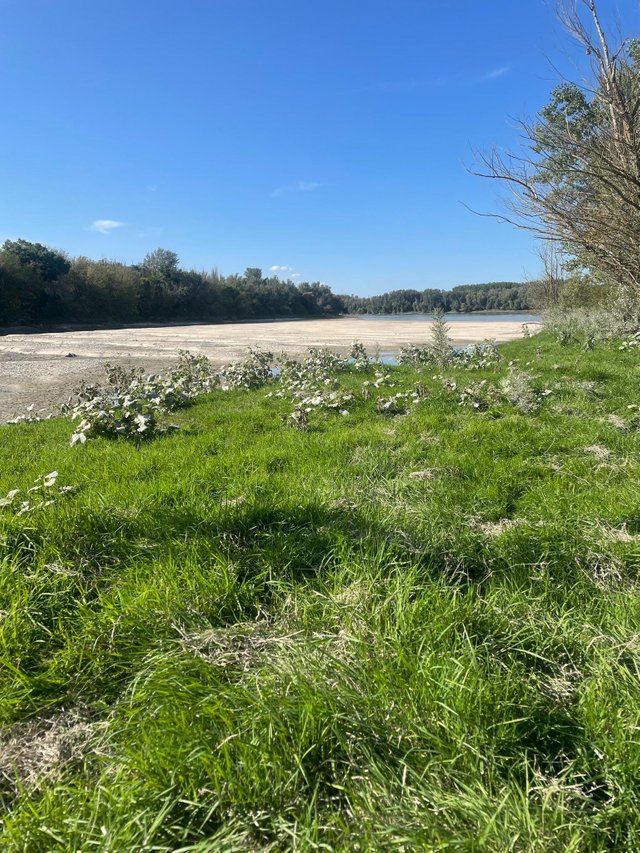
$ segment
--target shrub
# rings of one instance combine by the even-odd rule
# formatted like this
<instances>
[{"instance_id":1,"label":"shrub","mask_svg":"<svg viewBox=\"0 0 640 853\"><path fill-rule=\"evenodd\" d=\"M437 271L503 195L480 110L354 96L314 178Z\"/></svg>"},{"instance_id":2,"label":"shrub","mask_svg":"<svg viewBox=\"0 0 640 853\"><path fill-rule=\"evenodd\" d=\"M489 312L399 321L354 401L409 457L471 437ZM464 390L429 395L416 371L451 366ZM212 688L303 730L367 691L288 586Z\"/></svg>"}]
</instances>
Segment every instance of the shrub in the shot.
<instances>
[{"instance_id":1,"label":"shrub","mask_svg":"<svg viewBox=\"0 0 640 853\"><path fill-rule=\"evenodd\" d=\"M543 398L543 394L539 392L534 388L532 378L529 374L515 369L512 366L509 370L508 376L501 380L500 385L500 389L504 399L525 414L529 414L538 410Z\"/></svg>"},{"instance_id":2,"label":"shrub","mask_svg":"<svg viewBox=\"0 0 640 853\"><path fill-rule=\"evenodd\" d=\"M453 359L455 355L455 351L451 346L449 342L449 336L450 326L445 322L444 312L434 312L431 330L431 346L432 358L435 364L442 366L450 363Z\"/></svg>"},{"instance_id":3,"label":"shrub","mask_svg":"<svg viewBox=\"0 0 640 853\"><path fill-rule=\"evenodd\" d=\"M454 351L454 357L451 364L467 369L475 370L486 369L492 369L499 365L502 359L496 345L495 341L484 341L483 343L471 345L459 351Z\"/></svg>"},{"instance_id":4,"label":"shrub","mask_svg":"<svg viewBox=\"0 0 640 853\"><path fill-rule=\"evenodd\" d=\"M431 343L421 347L414 344L409 344L400 348L397 359L399 364L411 364L417 366L431 364L442 366L449 364L456 358L456 352L449 342L449 334L450 328L446 322L442 312L434 312L431 330Z\"/></svg>"},{"instance_id":5,"label":"shrub","mask_svg":"<svg viewBox=\"0 0 640 853\"><path fill-rule=\"evenodd\" d=\"M106 364L107 387L84 384L62 409L80 423L71 438L71 445L83 444L90 438L98 436L133 438L137 440L150 437L167 428L160 425L159 415L188 405L192 400L216 387L218 379L209 361L203 356L196 356L181 350L176 366L164 375L145 375L140 367L131 369Z\"/></svg>"},{"instance_id":6,"label":"shrub","mask_svg":"<svg viewBox=\"0 0 640 853\"><path fill-rule=\"evenodd\" d=\"M416 366L433 363L432 352L428 346L423 347L419 347L411 343L407 345L400 347L397 358L398 364L410 364Z\"/></svg>"},{"instance_id":7,"label":"shrub","mask_svg":"<svg viewBox=\"0 0 640 853\"><path fill-rule=\"evenodd\" d=\"M368 369L369 364L369 358L366 349L362 343L358 341L354 341L352 344L349 356L353 360L354 366L359 371Z\"/></svg>"},{"instance_id":8,"label":"shrub","mask_svg":"<svg viewBox=\"0 0 640 853\"><path fill-rule=\"evenodd\" d=\"M12 512L17 516L53 505L58 497L76 491L73 486L57 486L58 471L53 471L36 479L33 486L24 493L19 489L11 489L5 497L0 499L0 509Z\"/></svg>"},{"instance_id":9,"label":"shrub","mask_svg":"<svg viewBox=\"0 0 640 853\"><path fill-rule=\"evenodd\" d=\"M273 354L259 349L249 348L247 359L230 363L222 371L222 390L229 390L242 388L253 389L261 387L273 378L272 364L273 360Z\"/></svg>"},{"instance_id":10,"label":"shrub","mask_svg":"<svg viewBox=\"0 0 640 853\"><path fill-rule=\"evenodd\" d=\"M619 338L631 338L640 332L640 301L634 295L622 292L607 308L596 307L592 308L556 309L545 313L545 326L553 332L561 345L565 346L575 343L580 343L587 349L592 349L597 342Z\"/></svg>"}]
</instances>

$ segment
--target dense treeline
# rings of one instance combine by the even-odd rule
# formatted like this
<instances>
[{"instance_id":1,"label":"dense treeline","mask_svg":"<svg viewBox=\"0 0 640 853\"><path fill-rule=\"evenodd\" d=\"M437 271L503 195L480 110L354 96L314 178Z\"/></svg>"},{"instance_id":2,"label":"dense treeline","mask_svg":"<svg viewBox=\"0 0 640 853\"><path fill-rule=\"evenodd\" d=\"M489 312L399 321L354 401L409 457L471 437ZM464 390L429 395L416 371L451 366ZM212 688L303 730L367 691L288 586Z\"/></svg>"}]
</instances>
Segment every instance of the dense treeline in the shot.
<instances>
[{"instance_id":1,"label":"dense treeline","mask_svg":"<svg viewBox=\"0 0 640 853\"><path fill-rule=\"evenodd\" d=\"M446 312L465 312L499 310L511 311L530 310L531 306L528 294L528 285L515 282L491 282L482 284L458 286L449 291L438 289L426 289L422 291L411 289L394 290L384 294L370 297L348 296L341 297L348 313L392 314L397 313L420 312L429 313L440 310Z\"/></svg>"},{"instance_id":2,"label":"dense treeline","mask_svg":"<svg viewBox=\"0 0 640 853\"><path fill-rule=\"evenodd\" d=\"M19 240L5 242L0 249L0 325L79 324L101 324L143 322L244 320L277 317L327 317L350 313L460 312L487 310L528 310L527 285L510 282L458 286L449 291L434 289L419 290L405 289L369 297L335 295L327 285L316 282L295 284L275 277L264 277L259 268L248 268L243 275L222 276L217 271L203 272L181 269L177 254L161 248L147 255L141 263L132 265L106 260L95 261L85 257L73 258L41 244Z\"/></svg>"},{"instance_id":3,"label":"dense treeline","mask_svg":"<svg viewBox=\"0 0 640 853\"><path fill-rule=\"evenodd\" d=\"M217 273L181 269L176 253L161 248L147 255L142 263L131 265L106 260L94 261L84 257L72 258L40 244L19 240L5 242L0 249L0 325L56 323L98 324L190 320L205 321L253 319L275 317L311 317L334 316L344 312L343 302L325 285L317 282L296 284L273 277L264 278L259 268L248 268L243 275L223 276Z\"/></svg>"}]
</instances>

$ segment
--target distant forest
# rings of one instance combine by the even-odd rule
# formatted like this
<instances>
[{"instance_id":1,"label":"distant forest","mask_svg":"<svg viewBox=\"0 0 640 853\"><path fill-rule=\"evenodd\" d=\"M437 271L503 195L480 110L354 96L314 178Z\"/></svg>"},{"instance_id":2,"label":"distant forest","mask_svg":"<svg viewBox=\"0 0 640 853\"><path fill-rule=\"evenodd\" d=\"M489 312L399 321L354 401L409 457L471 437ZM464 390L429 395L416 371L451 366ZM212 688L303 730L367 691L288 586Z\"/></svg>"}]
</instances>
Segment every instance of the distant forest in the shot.
<instances>
[{"instance_id":1,"label":"distant forest","mask_svg":"<svg viewBox=\"0 0 640 853\"><path fill-rule=\"evenodd\" d=\"M140 322L241 320L277 317L318 317L337 316L345 311L343 302L325 284L284 282L276 277L264 277L259 268L248 268L243 275L221 276L217 271L205 272L181 269L176 253L161 248L147 255L141 263L130 265L108 260L93 261L85 257L72 258L38 243L17 240L5 242L0 249L0 325L31 325L55 323L100 324Z\"/></svg>"},{"instance_id":2,"label":"distant forest","mask_svg":"<svg viewBox=\"0 0 640 853\"><path fill-rule=\"evenodd\" d=\"M527 284L514 282L492 282L481 284L456 286L452 290L428 289L421 291L410 289L402 289L371 297L349 296L340 296L348 313L390 314L415 312L428 313L439 310L444 312L505 311L531 310L532 306L529 301Z\"/></svg>"},{"instance_id":3,"label":"distant forest","mask_svg":"<svg viewBox=\"0 0 640 853\"><path fill-rule=\"evenodd\" d=\"M17 240L5 242L0 248L0 325L83 324L184 321L208 322L293 317L330 317L350 313L392 313L445 311L460 312L483 310L529 310L526 285L509 282L459 286L450 291L431 289L422 291L405 289L370 297L336 295L324 283L295 283L265 276L259 268L248 268L244 274L223 276L216 271L204 272L180 269L178 255L162 248L149 253L141 263L129 265L114 261L73 258L41 244Z\"/></svg>"}]
</instances>

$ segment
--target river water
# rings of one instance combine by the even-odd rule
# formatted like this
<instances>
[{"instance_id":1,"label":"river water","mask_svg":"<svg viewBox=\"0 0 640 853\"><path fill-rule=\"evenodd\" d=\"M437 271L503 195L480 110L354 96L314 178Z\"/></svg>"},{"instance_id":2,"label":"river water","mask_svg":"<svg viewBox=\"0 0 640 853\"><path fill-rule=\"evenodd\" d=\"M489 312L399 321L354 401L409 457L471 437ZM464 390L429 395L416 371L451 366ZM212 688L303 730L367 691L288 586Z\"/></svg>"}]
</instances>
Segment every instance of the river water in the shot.
<instances>
[{"instance_id":1,"label":"river water","mask_svg":"<svg viewBox=\"0 0 640 853\"><path fill-rule=\"evenodd\" d=\"M543 322L540 315L525 313L473 313L445 314L446 323L470 322L513 322L525 324L538 324ZM421 322L434 320L433 315L424 313L412 313L410 314L371 314L351 315L355 318L365 320Z\"/></svg>"}]
</instances>

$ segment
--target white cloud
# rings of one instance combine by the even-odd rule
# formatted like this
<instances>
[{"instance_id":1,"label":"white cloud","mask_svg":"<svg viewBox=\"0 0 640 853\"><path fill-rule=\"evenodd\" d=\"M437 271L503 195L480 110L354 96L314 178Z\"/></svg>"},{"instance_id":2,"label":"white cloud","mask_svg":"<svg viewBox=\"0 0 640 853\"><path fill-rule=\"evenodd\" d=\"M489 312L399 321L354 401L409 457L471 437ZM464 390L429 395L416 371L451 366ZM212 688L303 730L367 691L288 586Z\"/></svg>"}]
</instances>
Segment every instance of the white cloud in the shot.
<instances>
[{"instance_id":1,"label":"white cloud","mask_svg":"<svg viewBox=\"0 0 640 853\"><path fill-rule=\"evenodd\" d=\"M301 277L301 274L297 273L295 273L290 276L293 279Z\"/></svg>"},{"instance_id":2,"label":"white cloud","mask_svg":"<svg viewBox=\"0 0 640 853\"><path fill-rule=\"evenodd\" d=\"M280 187L272 191L271 196L276 197L295 192L308 192L313 191L319 188L321 184L316 182L298 181L296 183Z\"/></svg>"},{"instance_id":3,"label":"white cloud","mask_svg":"<svg viewBox=\"0 0 640 853\"><path fill-rule=\"evenodd\" d=\"M495 68L490 71L485 75L485 79L489 81L491 80L495 80L501 77L506 74L511 70L509 65Z\"/></svg>"},{"instance_id":4,"label":"white cloud","mask_svg":"<svg viewBox=\"0 0 640 853\"><path fill-rule=\"evenodd\" d=\"M295 268L290 266L282 265L274 265L269 268L269 271L274 272L292 272Z\"/></svg>"},{"instance_id":5,"label":"white cloud","mask_svg":"<svg viewBox=\"0 0 640 853\"><path fill-rule=\"evenodd\" d=\"M120 221L107 219L94 220L89 229L106 235L119 228L124 227L125 223Z\"/></svg>"}]
</instances>

